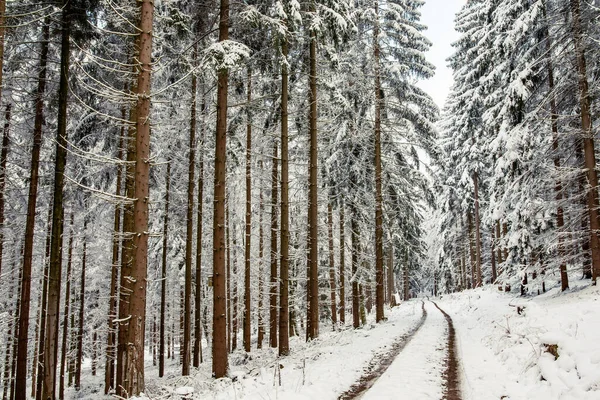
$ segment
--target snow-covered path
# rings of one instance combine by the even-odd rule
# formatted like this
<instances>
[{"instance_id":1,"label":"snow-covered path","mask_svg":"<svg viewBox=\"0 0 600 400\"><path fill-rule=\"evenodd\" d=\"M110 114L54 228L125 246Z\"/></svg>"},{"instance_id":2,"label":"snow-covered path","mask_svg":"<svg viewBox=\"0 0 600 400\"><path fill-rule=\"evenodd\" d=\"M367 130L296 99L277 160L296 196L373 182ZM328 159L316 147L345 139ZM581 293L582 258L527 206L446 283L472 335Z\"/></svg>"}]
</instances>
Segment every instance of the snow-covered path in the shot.
<instances>
[{"instance_id":1,"label":"snow-covered path","mask_svg":"<svg viewBox=\"0 0 600 400\"><path fill-rule=\"evenodd\" d=\"M427 316L425 323L394 361L387 370L361 398L366 400L402 398L418 400L433 399L438 400L443 397L444 372L447 343L447 323L443 315L429 300L425 305Z\"/></svg>"}]
</instances>

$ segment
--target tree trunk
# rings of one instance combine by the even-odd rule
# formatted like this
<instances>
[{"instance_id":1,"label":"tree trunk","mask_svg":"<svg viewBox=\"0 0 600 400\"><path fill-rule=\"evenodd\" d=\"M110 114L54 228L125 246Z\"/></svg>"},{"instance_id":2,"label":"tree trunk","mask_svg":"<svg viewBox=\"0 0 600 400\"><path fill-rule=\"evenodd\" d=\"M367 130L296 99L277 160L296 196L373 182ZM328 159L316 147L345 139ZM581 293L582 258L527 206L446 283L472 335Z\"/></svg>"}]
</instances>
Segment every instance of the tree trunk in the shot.
<instances>
[{"instance_id":1,"label":"tree trunk","mask_svg":"<svg viewBox=\"0 0 600 400\"><path fill-rule=\"evenodd\" d=\"M333 227L333 213L331 201L328 204L328 236L329 258L329 273L330 295L331 316L332 320L332 327L335 331L337 324L336 290L335 268L334 257L334 250Z\"/></svg>"},{"instance_id":2,"label":"tree trunk","mask_svg":"<svg viewBox=\"0 0 600 400\"><path fill-rule=\"evenodd\" d=\"M388 258L387 277L388 299L390 307L392 307L396 305L394 290L394 249L391 243L390 243Z\"/></svg>"},{"instance_id":3,"label":"tree trunk","mask_svg":"<svg viewBox=\"0 0 600 400\"><path fill-rule=\"evenodd\" d=\"M147 273L148 229L148 214L150 158L150 95L152 56L152 42L154 3L150 0L142 0L140 4L139 54L137 59L139 71L137 78L136 91L138 97L136 106L135 143L135 172L133 216L133 261L131 271L131 283L128 288L131 292L129 310L129 322L125 325L126 331L126 365L124 372L123 387L128 396L136 396L144 391L144 357Z\"/></svg>"},{"instance_id":4,"label":"tree trunk","mask_svg":"<svg viewBox=\"0 0 600 400\"><path fill-rule=\"evenodd\" d=\"M408 257L408 252L406 252L405 255L405 261L403 271L403 282L404 296L404 300L406 301L410 299L410 289L409 278Z\"/></svg>"},{"instance_id":5,"label":"tree trunk","mask_svg":"<svg viewBox=\"0 0 600 400\"><path fill-rule=\"evenodd\" d=\"M118 266L121 241L121 204L116 204L114 212L112 251L112 260L110 290L108 317L108 326L106 356L105 371L105 394L108 394L111 389L115 387L115 382L114 378L115 372L116 348L116 327L113 321L117 315L118 300L117 293L119 270ZM120 162L123 158L125 142L125 127L121 126L117 158ZM115 192L116 196L121 196L123 165L118 164L116 174L116 187ZM121 117L124 121L126 117L126 110L124 106L121 111Z\"/></svg>"},{"instance_id":6,"label":"tree trunk","mask_svg":"<svg viewBox=\"0 0 600 400\"><path fill-rule=\"evenodd\" d=\"M257 341L257 349L261 349L265 334L263 310L265 290L264 269L264 258L263 260L264 250L263 211L264 211L263 196L262 185L259 190L259 220L258 224L259 228L259 270L258 277L259 281L258 312L258 319L257 326L258 324ZM258 165L261 178L263 174L263 163L261 158Z\"/></svg>"},{"instance_id":7,"label":"tree trunk","mask_svg":"<svg viewBox=\"0 0 600 400\"><path fill-rule=\"evenodd\" d=\"M63 203L64 175L67 158L67 108L69 88L70 48L70 0L63 0L62 19L61 52L58 113L57 126L53 200L52 223L52 230L50 250L50 260L48 284L48 303L43 364L44 377L42 390L44 400L55 398L56 378L56 368L58 352L58 337L61 281L62 271L62 255L63 245L62 238L64 223L64 207Z\"/></svg>"},{"instance_id":8,"label":"tree trunk","mask_svg":"<svg viewBox=\"0 0 600 400\"><path fill-rule=\"evenodd\" d=\"M165 202L163 225L162 250L161 267L161 293L160 316L159 355L159 377L164 377L164 372L165 362L164 358L165 354L165 325L167 322L165 321L166 303L167 279L167 266L168 244L168 226L170 185L171 165L170 161L167 165L166 173Z\"/></svg>"},{"instance_id":9,"label":"tree trunk","mask_svg":"<svg viewBox=\"0 0 600 400\"><path fill-rule=\"evenodd\" d=\"M500 227L500 222L498 219L496 222L496 233L495 237L497 249L498 269L498 275L502 274L501 265L504 260L503 261L502 254L502 248L500 245L501 236Z\"/></svg>"},{"instance_id":10,"label":"tree trunk","mask_svg":"<svg viewBox=\"0 0 600 400\"><path fill-rule=\"evenodd\" d=\"M582 31L580 18L580 4L579 0L570 0L572 16L574 43L578 74L583 144L585 160L584 168L587 170L588 183L591 188L587 194L589 219L590 225L590 244L592 256L592 282L595 286L597 277L600 273L600 241L598 235L598 231L600 228L600 222L598 218L598 181L596 169L596 165L593 130L592 130L591 107L588 88L587 71L585 53L582 41Z\"/></svg>"},{"instance_id":11,"label":"tree trunk","mask_svg":"<svg viewBox=\"0 0 600 400\"><path fill-rule=\"evenodd\" d=\"M477 267L477 260L475 246L473 242L474 230L473 224L473 220L471 212L467 213L468 232L469 246L471 269L471 277L470 284L471 288L477 288L477 275L476 271Z\"/></svg>"},{"instance_id":12,"label":"tree trunk","mask_svg":"<svg viewBox=\"0 0 600 400\"><path fill-rule=\"evenodd\" d=\"M191 347L191 316L192 310L191 306L192 288L192 264L193 242L193 224L195 171L196 147L196 132L197 78L196 74L192 74L191 91L190 129L189 142L188 190L187 195L186 232L185 263L184 309L183 355L182 376L190 375ZM195 66L197 57L197 45L194 45L192 58L192 62Z\"/></svg>"},{"instance_id":13,"label":"tree trunk","mask_svg":"<svg viewBox=\"0 0 600 400\"><path fill-rule=\"evenodd\" d=\"M71 292L72 270L73 248L74 235L73 231L74 213L71 211L70 224L70 229L68 246L67 261L66 283L65 294L65 306L63 320L62 340L61 347L61 356L59 382L59 399L64 400L64 392L65 370L67 358L67 342L69 330L68 329L71 300L70 294Z\"/></svg>"},{"instance_id":14,"label":"tree trunk","mask_svg":"<svg viewBox=\"0 0 600 400\"><path fill-rule=\"evenodd\" d=\"M42 141L44 97L46 86L46 68L48 56L49 36L49 18L46 17L43 24L42 39L36 98L33 140L33 144L31 152L31 159L27 213L25 232L25 239L23 253L23 260L22 279L20 295L20 306L18 332L18 340L16 356L16 367L15 388L13 392L25 394L27 382L27 359L31 285L31 276L37 195L39 175L40 152Z\"/></svg>"},{"instance_id":15,"label":"tree trunk","mask_svg":"<svg viewBox=\"0 0 600 400\"><path fill-rule=\"evenodd\" d=\"M343 327L345 324L345 313L346 309L345 300L345 237L344 214L344 204L342 200L340 203L340 223L339 227L340 249L340 261L339 259L340 267L339 273L340 287L340 304L339 317L340 323Z\"/></svg>"},{"instance_id":16,"label":"tree trunk","mask_svg":"<svg viewBox=\"0 0 600 400\"><path fill-rule=\"evenodd\" d=\"M282 55L286 61L282 63L281 70L281 91L282 95L281 102L281 234L280 245L281 249L280 270L280 298L279 321L279 355L284 356L289 355L289 333L290 329L289 300L289 242L290 238L289 215L289 162L288 143L289 139L288 134L288 80L287 59L289 50L287 41L284 37L282 41Z\"/></svg>"},{"instance_id":17,"label":"tree trunk","mask_svg":"<svg viewBox=\"0 0 600 400\"><path fill-rule=\"evenodd\" d=\"M307 314L309 315L310 323L307 332L307 339L309 340L318 338L319 332L319 293L318 270L318 188L317 184L318 164L318 160L317 151L318 147L317 132L317 79L316 52L317 34L313 29L310 33L309 67L309 101L310 105L309 120L309 184L308 207L308 268L310 272L308 279L308 283L310 287L309 309Z\"/></svg>"},{"instance_id":18,"label":"tree trunk","mask_svg":"<svg viewBox=\"0 0 600 400\"><path fill-rule=\"evenodd\" d=\"M17 325L14 331L13 339L12 352L13 356L11 368L11 393L10 400L15 400L17 384L16 376L17 372L18 359L19 331L20 327ZM18 296L16 301L15 310L15 314L18 314L21 309L21 298L22 297ZM21 270L18 277L18 281L23 286L23 270ZM22 292L22 288L17 286L17 292Z\"/></svg>"},{"instance_id":19,"label":"tree trunk","mask_svg":"<svg viewBox=\"0 0 600 400\"><path fill-rule=\"evenodd\" d=\"M278 286L277 255L277 231L278 227L277 210L278 182L278 149L277 142L275 139L273 146L272 171L272 187L271 194L272 198L271 213L271 252L270 275L269 298L270 296L269 307L270 311L269 324L270 327L269 334L270 347L276 348L278 344L278 335L277 330L278 326L277 311L277 292Z\"/></svg>"},{"instance_id":20,"label":"tree trunk","mask_svg":"<svg viewBox=\"0 0 600 400\"><path fill-rule=\"evenodd\" d=\"M381 143L381 91L380 64L380 52L378 40L379 30L378 0L375 0L375 23L373 37L374 47L375 81L375 137L374 141L375 151L375 251L376 301L376 322L381 322L384 318L384 297L383 274L383 210L382 187Z\"/></svg>"},{"instance_id":21,"label":"tree trunk","mask_svg":"<svg viewBox=\"0 0 600 400\"><path fill-rule=\"evenodd\" d=\"M475 172L472 177L474 185L474 197L475 233L475 242L476 257L475 282L474 287L478 287L482 286L481 258L481 229L480 225L479 204L479 178L477 173Z\"/></svg>"},{"instance_id":22,"label":"tree trunk","mask_svg":"<svg viewBox=\"0 0 600 400\"><path fill-rule=\"evenodd\" d=\"M80 282L80 303L78 323L77 344L76 369L75 372L75 388L78 392L81 388L81 374L83 358L84 312L85 308L85 277L86 271L87 249L87 240L86 236L87 226L87 217L84 217L83 238L82 260Z\"/></svg>"},{"instance_id":23,"label":"tree trunk","mask_svg":"<svg viewBox=\"0 0 600 400\"><path fill-rule=\"evenodd\" d=\"M14 364L15 358L13 353L11 358L11 350L13 349L16 342L16 335L13 335L13 331L16 327L14 315L18 313L18 307L15 308L14 313L11 306L13 303L15 295L15 287L16 285L18 290L18 279L13 278L10 283L7 308L7 330L6 334L7 339L5 345L5 353L4 366L2 380L2 400L8 400L8 391L11 386L12 380L12 375L11 366Z\"/></svg>"},{"instance_id":24,"label":"tree trunk","mask_svg":"<svg viewBox=\"0 0 600 400\"><path fill-rule=\"evenodd\" d=\"M357 220L358 216L355 208L352 205L351 232L352 252L351 256L352 268L352 301L353 323L353 328L360 328L359 300L360 294L359 295L358 274L358 270L360 238L359 226Z\"/></svg>"},{"instance_id":25,"label":"tree trunk","mask_svg":"<svg viewBox=\"0 0 600 400\"><path fill-rule=\"evenodd\" d=\"M226 275L226 288L227 298L226 302L227 316L227 351L231 353L232 331L232 324L231 301L232 297L231 282L232 282L231 275L231 246L230 223L230 211L228 194L226 189L226 212L226 246L227 252Z\"/></svg>"},{"instance_id":26,"label":"tree trunk","mask_svg":"<svg viewBox=\"0 0 600 400\"><path fill-rule=\"evenodd\" d=\"M491 284L495 284L497 277L496 263L495 242L495 237L494 228L492 227L490 231L491 237L491 249L490 253L491 265Z\"/></svg>"},{"instance_id":27,"label":"tree trunk","mask_svg":"<svg viewBox=\"0 0 600 400\"><path fill-rule=\"evenodd\" d=\"M238 305L239 301L238 294L238 286L239 282L238 278L237 257L237 238L235 226L234 224L232 230L233 231L232 240L233 247L232 250L233 255L232 262L232 299L233 316L232 319L232 346L231 351L236 351L238 342L237 337L239 330L239 318Z\"/></svg>"},{"instance_id":28,"label":"tree trunk","mask_svg":"<svg viewBox=\"0 0 600 400\"><path fill-rule=\"evenodd\" d=\"M226 334L227 329L226 322L226 313L225 270L225 191L226 157L227 105L228 70L220 70L218 74L217 106L215 157L214 201L213 234L213 321L213 360L212 371L216 379L224 377L228 370ZM229 0L220 0L219 42L228 40L229 8Z\"/></svg>"},{"instance_id":29,"label":"tree trunk","mask_svg":"<svg viewBox=\"0 0 600 400\"><path fill-rule=\"evenodd\" d=\"M7 160L10 144L9 130L11 115L11 105L10 103L6 105L5 122L3 133L2 148L0 154L0 227L2 227L0 230L0 285L2 282L3 249L4 243L5 218L4 214L5 206L6 171ZM3 8L6 0L0 0L0 25L4 19L4 13ZM0 27L0 56L3 51L3 27ZM0 88L1 86L1 79L2 72L0 72ZM2 60L0 57L0 69L1 69Z\"/></svg>"},{"instance_id":30,"label":"tree trunk","mask_svg":"<svg viewBox=\"0 0 600 400\"><path fill-rule=\"evenodd\" d=\"M204 148L205 126L206 98L203 93L201 109L201 133L200 140L198 144L199 161L198 182L198 201L197 220L196 263L196 288L195 311L195 321L194 348L193 363L194 367L198 368L199 364L203 362L202 343L202 299L203 295L202 274L202 256L203 200L204 174ZM201 90L204 94L204 86L202 85Z\"/></svg>"},{"instance_id":31,"label":"tree trunk","mask_svg":"<svg viewBox=\"0 0 600 400\"><path fill-rule=\"evenodd\" d=\"M252 158L251 154L252 146L252 117L250 109L252 89L251 83L252 79L251 69L248 67L248 88L247 99L248 103L246 152L246 199L245 244L245 259L244 282L244 306L243 329L243 344L246 352L250 352L251 348L251 290L250 283L251 233L251 214L252 216L251 187L252 183L251 176L251 166Z\"/></svg>"}]
</instances>

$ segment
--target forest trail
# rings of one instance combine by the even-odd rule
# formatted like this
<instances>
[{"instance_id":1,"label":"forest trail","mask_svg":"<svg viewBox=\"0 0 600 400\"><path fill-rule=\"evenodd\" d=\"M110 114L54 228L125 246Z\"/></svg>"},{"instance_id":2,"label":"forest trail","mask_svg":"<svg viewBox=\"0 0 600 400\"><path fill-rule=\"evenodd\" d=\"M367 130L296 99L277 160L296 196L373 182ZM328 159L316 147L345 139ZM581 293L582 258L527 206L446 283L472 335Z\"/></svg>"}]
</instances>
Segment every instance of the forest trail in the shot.
<instances>
[{"instance_id":1,"label":"forest trail","mask_svg":"<svg viewBox=\"0 0 600 400\"><path fill-rule=\"evenodd\" d=\"M419 322L408 332L397 339L390 350L383 354L376 354L366 368L363 376L348 390L339 396L339 400L389 398L410 396L415 399L432 399L461 400L460 389L460 381L458 375L458 361L456 357L455 342L455 335L452 318L434 303L429 301L422 303L423 314Z\"/></svg>"}]
</instances>

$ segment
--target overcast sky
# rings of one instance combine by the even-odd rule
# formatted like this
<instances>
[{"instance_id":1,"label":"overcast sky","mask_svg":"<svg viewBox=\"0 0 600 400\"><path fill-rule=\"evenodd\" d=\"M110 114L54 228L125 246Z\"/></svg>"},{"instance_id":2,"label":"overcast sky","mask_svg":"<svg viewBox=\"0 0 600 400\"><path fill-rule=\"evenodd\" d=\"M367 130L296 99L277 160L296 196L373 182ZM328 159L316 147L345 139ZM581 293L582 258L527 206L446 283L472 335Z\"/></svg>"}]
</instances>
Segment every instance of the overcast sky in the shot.
<instances>
[{"instance_id":1,"label":"overcast sky","mask_svg":"<svg viewBox=\"0 0 600 400\"><path fill-rule=\"evenodd\" d=\"M458 39L458 35L454 30L454 15L467 0L425 0L425 4L422 9L422 21L428 28L426 35L433 45L427 56L428 60L436 66L436 73L434 78L428 80L420 83L420 86L429 93L440 108L442 107L453 81L451 70L446 67L446 59L453 53L452 42Z\"/></svg>"}]
</instances>

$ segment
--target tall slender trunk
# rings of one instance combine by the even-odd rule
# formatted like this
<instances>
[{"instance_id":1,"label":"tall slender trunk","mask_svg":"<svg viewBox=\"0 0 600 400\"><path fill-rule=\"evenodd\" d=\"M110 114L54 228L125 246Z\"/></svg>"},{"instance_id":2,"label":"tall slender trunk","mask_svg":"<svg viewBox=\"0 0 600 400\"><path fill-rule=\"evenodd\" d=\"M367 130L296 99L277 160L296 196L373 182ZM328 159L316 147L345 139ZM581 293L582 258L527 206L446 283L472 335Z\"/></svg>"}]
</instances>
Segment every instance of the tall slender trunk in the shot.
<instances>
[{"instance_id":1,"label":"tall slender trunk","mask_svg":"<svg viewBox=\"0 0 600 400\"><path fill-rule=\"evenodd\" d=\"M71 291L72 271L72 262L73 248L74 234L73 230L74 214L75 213L71 212L70 223L70 229L68 246L67 261L66 283L65 294L65 300L62 335L60 368L59 381L59 398L60 400L64 399L64 392L65 370L67 358L67 345L69 320L71 300L70 295Z\"/></svg>"},{"instance_id":2,"label":"tall slender trunk","mask_svg":"<svg viewBox=\"0 0 600 400\"><path fill-rule=\"evenodd\" d=\"M310 32L309 69L309 101L310 105L309 120L309 184L308 207L308 269L310 273L308 279L308 283L310 287L309 309L308 311L310 322L307 332L307 339L309 340L318 338L319 332L319 293L318 270L318 188L317 184L318 166L318 157L317 153L318 149L317 130L317 69L316 65L317 61L316 49L317 41L317 34L314 30Z\"/></svg>"},{"instance_id":3,"label":"tall slender trunk","mask_svg":"<svg viewBox=\"0 0 600 400\"><path fill-rule=\"evenodd\" d=\"M58 114L57 125L54 186L53 196L52 229L50 252L50 262L48 284L48 298L47 319L45 329L44 363L43 399L55 399L57 361L58 353L58 340L60 305L60 296L62 269L62 257L63 243L62 238L64 223L64 208L63 203L64 175L67 159L67 110L69 87L70 47L70 0L63 0L62 16L61 49Z\"/></svg>"},{"instance_id":4,"label":"tall slender trunk","mask_svg":"<svg viewBox=\"0 0 600 400\"><path fill-rule=\"evenodd\" d=\"M231 301L232 297L231 282L232 282L231 275L231 248L230 221L230 211L228 194L226 189L226 212L226 247L227 251L226 274L226 292L227 298L226 302L227 316L227 351L231 353L232 331L232 322Z\"/></svg>"},{"instance_id":5,"label":"tall slender trunk","mask_svg":"<svg viewBox=\"0 0 600 400\"><path fill-rule=\"evenodd\" d=\"M232 352L236 350L238 341L237 337L239 330L239 321L238 302L239 304L238 291L239 282L238 278L237 257L237 236L235 226L237 225L233 225L232 232L233 230L232 241L233 246L232 250L233 254L232 263L232 293L232 306L233 310L232 325Z\"/></svg>"},{"instance_id":6,"label":"tall slender trunk","mask_svg":"<svg viewBox=\"0 0 600 400\"><path fill-rule=\"evenodd\" d=\"M265 333L263 309L264 305L265 288L264 267L264 242L263 219L264 206L262 185L259 190L259 220L258 224L259 230L259 252L258 256L259 260L259 271L258 275L259 283L258 308L257 306L258 319L257 326L258 324L257 341L257 348L261 350ZM260 158L258 165L261 178L263 175L263 162Z\"/></svg>"},{"instance_id":7,"label":"tall slender trunk","mask_svg":"<svg viewBox=\"0 0 600 400\"><path fill-rule=\"evenodd\" d=\"M340 266L339 272L340 288L340 301L339 320L341 325L344 326L345 324L346 305L345 302L346 298L345 291L345 242L344 209L345 206L343 200L340 203L339 219L340 218L339 228L339 232L340 248L339 247L340 254L340 258L339 262Z\"/></svg>"},{"instance_id":8,"label":"tall slender trunk","mask_svg":"<svg viewBox=\"0 0 600 400\"><path fill-rule=\"evenodd\" d=\"M277 293L278 287L277 254L277 233L278 227L277 208L278 186L278 145L276 139L273 144L272 170L271 209L271 238L270 236L271 248L270 252L271 258L270 269L269 306L270 304L269 325L270 327L269 334L270 347L276 348L278 343L278 337L277 330L278 326L277 311Z\"/></svg>"},{"instance_id":9,"label":"tall slender trunk","mask_svg":"<svg viewBox=\"0 0 600 400\"><path fill-rule=\"evenodd\" d=\"M8 391L11 384L11 350L15 341L15 337L13 335L13 330L15 327L15 320L12 307L14 298L15 288L18 284L14 278L13 278L10 283L8 295L7 314L7 329L6 334L7 339L5 345L5 354L3 366L2 385L2 400L8 400ZM12 357L13 361L14 357Z\"/></svg>"},{"instance_id":10,"label":"tall slender trunk","mask_svg":"<svg viewBox=\"0 0 600 400\"><path fill-rule=\"evenodd\" d=\"M121 204L116 204L114 212L112 250L112 259L110 289L108 317L108 326L106 356L105 371L105 394L108 394L111 389L115 387L115 382L114 378L115 374L116 348L116 328L113 321L117 316L118 299L117 294L117 290L119 270L118 266L121 241ZM123 125L120 130L120 136L117 157L119 161L123 159L125 142L125 126ZM123 165L118 164L116 174L116 188L115 192L116 196L121 196ZM126 110L123 106L120 113L123 120L126 118Z\"/></svg>"},{"instance_id":11,"label":"tall slender trunk","mask_svg":"<svg viewBox=\"0 0 600 400\"><path fill-rule=\"evenodd\" d=\"M244 350L249 353L251 349L251 288L250 284L251 232L251 217L252 213L251 188L252 184L251 173L251 166L252 158L251 154L252 146L252 117L250 107L252 96L252 78L251 69L248 68L247 76L248 82L248 88L247 99L248 103L246 148L246 197L245 245L244 291L243 338Z\"/></svg>"},{"instance_id":12,"label":"tall slender trunk","mask_svg":"<svg viewBox=\"0 0 600 400\"><path fill-rule=\"evenodd\" d=\"M491 247L490 251L491 267L491 282L489 282L493 284L496 282L497 276L496 263L495 242L495 237L494 228L493 226L490 230L491 236Z\"/></svg>"},{"instance_id":13,"label":"tall slender trunk","mask_svg":"<svg viewBox=\"0 0 600 400\"><path fill-rule=\"evenodd\" d=\"M84 217L82 259L80 281L80 291L79 298L80 302L79 307L78 328L77 335L77 353L76 358L75 381L74 380L75 389L79 391L81 388L81 374L83 358L83 346L84 324L85 296L85 285L87 254L87 241L86 234L88 222L86 217Z\"/></svg>"},{"instance_id":14,"label":"tall slender trunk","mask_svg":"<svg viewBox=\"0 0 600 400\"><path fill-rule=\"evenodd\" d=\"M168 226L170 185L171 163L167 163L165 190L165 205L163 221L162 253L161 262L161 298L160 309L159 360L159 378L164 376L165 359L165 326L167 322L165 319L166 306L167 276L167 265L168 243Z\"/></svg>"},{"instance_id":15,"label":"tall slender trunk","mask_svg":"<svg viewBox=\"0 0 600 400\"><path fill-rule=\"evenodd\" d=\"M384 321L384 297L383 274L383 214L382 181L381 146L381 104L382 100L381 95L380 58L380 50L378 41L379 29L378 0L375 0L375 23L373 37L374 48L375 80L375 136L374 140L375 154L374 160L375 164L375 254L376 298L376 322Z\"/></svg>"},{"instance_id":16,"label":"tall slender trunk","mask_svg":"<svg viewBox=\"0 0 600 400\"><path fill-rule=\"evenodd\" d=\"M199 155L198 188L197 230L196 251L196 294L195 303L194 348L193 363L194 367L198 368L199 364L203 362L202 345L202 332L201 325L203 288L202 281L202 251L203 205L204 171L204 147L205 125L206 97L204 94L204 87L202 84L201 89L203 95L201 109L201 134L199 142L197 146Z\"/></svg>"},{"instance_id":17,"label":"tall slender trunk","mask_svg":"<svg viewBox=\"0 0 600 400\"><path fill-rule=\"evenodd\" d=\"M352 283L352 302L353 326L355 329L360 327L359 301L359 297L358 270L359 257L360 235L358 222L357 220L358 216L354 205L352 206L351 227L351 238L352 246L351 259L352 265L351 269L352 277L351 281Z\"/></svg>"},{"instance_id":18,"label":"tall slender trunk","mask_svg":"<svg viewBox=\"0 0 600 400\"><path fill-rule=\"evenodd\" d=\"M213 345L213 360L212 371L216 378L222 378L227 372L228 367L227 356L226 313L225 270L225 191L226 157L227 104L228 70L220 70L218 74L217 105L215 156L214 201L213 234ZM228 40L229 30L229 0L220 0L219 42Z\"/></svg>"},{"instance_id":19,"label":"tall slender trunk","mask_svg":"<svg viewBox=\"0 0 600 400\"><path fill-rule=\"evenodd\" d=\"M405 254L403 272L403 282L404 296L404 300L406 301L410 299L410 289L409 276L408 255L408 250L405 250Z\"/></svg>"},{"instance_id":20,"label":"tall slender trunk","mask_svg":"<svg viewBox=\"0 0 600 400\"><path fill-rule=\"evenodd\" d=\"M33 248L38 185L40 152L42 141L42 131L44 119L43 111L44 107L44 96L46 88L46 68L48 56L49 36L49 18L46 17L43 24L38 81L35 104L35 113L29 184L27 214L25 230L25 239L23 253L23 263L21 288L20 293L20 305L18 331L19 332L16 356L15 392L24 395L26 391L27 377L27 359L31 285L31 274L33 254Z\"/></svg>"},{"instance_id":21,"label":"tall slender trunk","mask_svg":"<svg viewBox=\"0 0 600 400\"><path fill-rule=\"evenodd\" d=\"M501 236L500 225L500 221L496 219L495 230L496 234L495 235L495 241L497 249L498 271L498 275L500 275L502 271L501 270L501 265L504 261L502 257L502 248L500 245Z\"/></svg>"},{"instance_id":22,"label":"tall slender trunk","mask_svg":"<svg viewBox=\"0 0 600 400\"><path fill-rule=\"evenodd\" d=\"M42 391L44 375L44 353L46 329L45 331L48 303L48 286L50 262L49 258L51 237L51 226L52 210L48 209L47 230L45 249L45 256L43 265L43 272L41 280L41 284L42 290L39 297L38 318L38 331L36 335L37 348L33 358L32 373L32 397L35 397L37 400L42 399Z\"/></svg>"},{"instance_id":23,"label":"tall slender trunk","mask_svg":"<svg viewBox=\"0 0 600 400\"><path fill-rule=\"evenodd\" d=\"M281 92L282 96L281 101L281 234L280 245L281 249L280 270L280 297L279 320L279 356L289 355L289 321L290 317L289 312L289 242L290 238L289 215L289 160L288 143L289 139L288 124L288 78L287 59L289 50L288 45L288 41L284 38L282 41L282 55L285 59L281 67Z\"/></svg>"},{"instance_id":24,"label":"tall slender trunk","mask_svg":"<svg viewBox=\"0 0 600 400\"><path fill-rule=\"evenodd\" d=\"M471 212L467 212L468 227L469 231L468 232L469 245L471 268L471 287L476 289L477 285L477 275L476 271L477 267L477 259L473 236L474 236L473 218Z\"/></svg>"},{"instance_id":25,"label":"tall slender trunk","mask_svg":"<svg viewBox=\"0 0 600 400\"><path fill-rule=\"evenodd\" d=\"M328 204L328 230L329 264L329 273L330 295L331 316L332 320L332 326L335 331L337 324L336 288L336 282L334 256L333 222L333 213L331 201Z\"/></svg>"},{"instance_id":26,"label":"tall slender trunk","mask_svg":"<svg viewBox=\"0 0 600 400\"><path fill-rule=\"evenodd\" d=\"M502 226L502 234L504 238L506 238L508 233L508 225L505 221ZM508 259L508 247L506 244L503 249L503 260L505 263Z\"/></svg>"},{"instance_id":27,"label":"tall slender trunk","mask_svg":"<svg viewBox=\"0 0 600 400\"><path fill-rule=\"evenodd\" d=\"M387 279L387 284L388 300L390 307L396 305L394 291L394 249L391 242L388 251Z\"/></svg>"},{"instance_id":28,"label":"tall slender trunk","mask_svg":"<svg viewBox=\"0 0 600 400\"><path fill-rule=\"evenodd\" d=\"M591 188L587 194L589 219L590 225L590 244L592 256L592 281L595 285L597 277L600 273L600 240L598 236L598 231L600 228L600 222L598 218L598 181L596 169L596 163L593 130L592 131L591 104L589 94L585 53L584 47L582 41L582 32L579 0L570 0L572 16L573 34L578 76L582 130L585 163L584 166L587 171L587 175L588 183Z\"/></svg>"},{"instance_id":29,"label":"tall slender trunk","mask_svg":"<svg viewBox=\"0 0 600 400\"><path fill-rule=\"evenodd\" d=\"M481 228L480 224L479 201L479 179L478 174L479 173L475 172L472 177L474 186L474 198L475 234L476 267L475 272L475 282L474 287L480 287L482 284L481 259Z\"/></svg>"},{"instance_id":30,"label":"tall slender trunk","mask_svg":"<svg viewBox=\"0 0 600 400\"><path fill-rule=\"evenodd\" d=\"M13 359L12 357L11 374L10 373L11 380L11 393L10 400L15 400L16 394L17 385L17 381L16 376L17 372L18 358L17 360L19 341L18 342L20 326L19 328L18 323L14 331L12 349ZM18 281L20 284L17 288L17 292L21 292L22 290L21 286L23 285L23 271L22 268L19 272ZM16 301L15 310L15 314L18 314L21 307L21 298L22 297L18 296Z\"/></svg>"},{"instance_id":31,"label":"tall slender trunk","mask_svg":"<svg viewBox=\"0 0 600 400\"><path fill-rule=\"evenodd\" d=\"M187 199L186 230L185 263L184 309L183 350L182 376L186 376L190 374L191 351L191 324L192 310L191 306L192 288L193 226L195 179L196 141L196 117L197 95L197 75L192 73L191 92L190 127L189 142L188 186ZM192 57L195 66L197 57L197 46L195 44Z\"/></svg>"},{"instance_id":32,"label":"tall slender trunk","mask_svg":"<svg viewBox=\"0 0 600 400\"><path fill-rule=\"evenodd\" d=\"M10 144L9 132L11 115L11 105L9 102L6 106L4 130L3 131L2 148L0 154L0 227L2 227L0 230L0 283L2 283L3 250L4 242L5 218L4 214L5 206L6 171L7 161ZM2 23L4 16L3 6L6 0L0 0L0 24ZM2 31L4 28L0 26L0 53L3 53L3 35ZM0 88L1 86L1 73L0 71ZM2 62L0 57L0 69Z\"/></svg>"}]
</instances>

